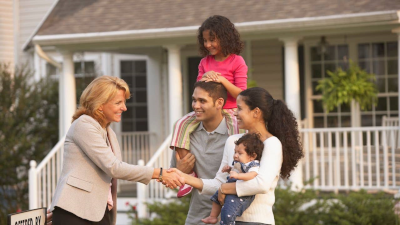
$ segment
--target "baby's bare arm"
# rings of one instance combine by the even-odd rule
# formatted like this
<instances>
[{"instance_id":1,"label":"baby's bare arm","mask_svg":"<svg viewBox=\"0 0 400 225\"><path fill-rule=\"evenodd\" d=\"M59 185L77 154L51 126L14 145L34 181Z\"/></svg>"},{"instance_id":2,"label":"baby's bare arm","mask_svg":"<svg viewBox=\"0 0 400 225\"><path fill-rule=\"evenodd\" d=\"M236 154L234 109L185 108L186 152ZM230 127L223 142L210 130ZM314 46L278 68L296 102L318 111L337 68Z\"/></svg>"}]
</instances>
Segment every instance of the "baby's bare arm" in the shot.
<instances>
[{"instance_id":1,"label":"baby's bare arm","mask_svg":"<svg viewBox=\"0 0 400 225\"><path fill-rule=\"evenodd\" d=\"M221 172L230 172L231 171L231 167L229 165L225 165L222 169Z\"/></svg>"},{"instance_id":2,"label":"baby's bare arm","mask_svg":"<svg viewBox=\"0 0 400 225\"><path fill-rule=\"evenodd\" d=\"M233 177L232 176L232 173L231 175L232 179L233 178L239 179L237 180L243 180L245 181L250 180L256 177L258 173L253 171L245 173L239 173L235 174L235 176Z\"/></svg>"}]
</instances>

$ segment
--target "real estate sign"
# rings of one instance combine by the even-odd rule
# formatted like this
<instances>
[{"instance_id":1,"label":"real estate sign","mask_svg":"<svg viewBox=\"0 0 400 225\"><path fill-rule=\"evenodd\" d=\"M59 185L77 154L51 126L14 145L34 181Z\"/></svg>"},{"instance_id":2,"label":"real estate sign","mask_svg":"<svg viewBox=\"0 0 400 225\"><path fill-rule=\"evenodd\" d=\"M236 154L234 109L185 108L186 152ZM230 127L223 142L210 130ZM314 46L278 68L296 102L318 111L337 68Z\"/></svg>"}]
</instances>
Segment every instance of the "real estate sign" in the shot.
<instances>
[{"instance_id":1,"label":"real estate sign","mask_svg":"<svg viewBox=\"0 0 400 225\"><path fill-rule=\"evenodd\" d=\"M8 225L45 225L46 221L46 208L37 208L39 209L35 209L19 213L11 214L8 215Z\"/></svg>"}]
</instances>

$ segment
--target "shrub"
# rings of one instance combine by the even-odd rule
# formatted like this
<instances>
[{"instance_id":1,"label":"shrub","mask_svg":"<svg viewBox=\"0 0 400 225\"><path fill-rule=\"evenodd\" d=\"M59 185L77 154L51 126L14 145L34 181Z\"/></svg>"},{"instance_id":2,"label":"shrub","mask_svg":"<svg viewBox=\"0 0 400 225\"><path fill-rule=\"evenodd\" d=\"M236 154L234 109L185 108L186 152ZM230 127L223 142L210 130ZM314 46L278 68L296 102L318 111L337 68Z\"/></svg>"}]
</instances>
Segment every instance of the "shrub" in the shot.
<instances>
[{"instance_id":1,"label":"shrub","mask_svg":"<svg viewBox=\"0 0 400 225\"><path fill-rule=\"evenodd\" d=\"M273 211L276 225L314 225L318 224L357 225L400 225L399 218L394 212L394 208L395 202L392 195L381 192L374 194L370 194L363 190L355 192L335 194L317 191L310 189L304 189L299 192L291 191L290 187L284 188L277 187L275 190L275 203L273 207ZM178 199L166 204L158 202L148 205L149 210L157 216L153 219L140 219L132 224L148 225L152 224L157 225L180 224L184 224L189 207L190 198L187 197Z\"/></svg>"},{"instance_id":2,"label":"shrub","mask_svg":"<svg viewBox=\"0 0 400 225\"><path fill-rule=\"evenodd\" d=\"M374 194L370 194L363 190L355 192L335 194L331 193L326 193L310 189L298 192L294 192L287 188L283 189L278 187L275 191L276 200L273 209L276 224L283 225L303 225L326 224L351 225L374 225L378 224L383 225L396 225L400 224L398 216L394 212L394 208L395 202L392 195L381 192Z\"/></svg>"},{"instance_id":3,"label":"shrub","mask_svg":"<svg viewBox=\"0 0 400 225\"><path fill-rule=\"evenodd\" d=\"M179 199L175 199L165 204L161 203L162 202L148 203L146 204L151 214L156 216L152 219L140 219L136 220L134 217L130 216L132 220L132 225L160 225L181 224L185 224L186 219L189 208L191 196L189 195Z\"/></svg>"},{"instance_id":4,"label":"shrub","mask_svg":"<svg viewBox=\"0 0 400 225\"><path fill-rule=\"evenodd\" d=\"M327 224L349 225L354 224L373 225L377 224L384 225L390 225L399 224L399 219L394 212L394 206L395 202L393 196L382 192L375 194L369 194L364 190L357 192L351 192L348 194L337 195L338 201L334 203L330 206L330 217L327 218Z\"/></svg>"}]
</instances>

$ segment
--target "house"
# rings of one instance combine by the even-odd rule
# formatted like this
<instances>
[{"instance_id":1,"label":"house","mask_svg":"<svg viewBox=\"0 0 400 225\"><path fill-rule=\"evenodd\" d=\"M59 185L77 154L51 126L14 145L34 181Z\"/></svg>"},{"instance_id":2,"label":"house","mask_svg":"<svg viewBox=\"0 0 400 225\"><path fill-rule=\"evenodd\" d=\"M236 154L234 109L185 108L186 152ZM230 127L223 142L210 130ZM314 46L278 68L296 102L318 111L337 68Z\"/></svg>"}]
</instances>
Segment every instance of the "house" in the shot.
<instances>
[{"instance_id":1,"label":"house","mask_svg":"<svg viewBox=\"0 0 400 225\"><path fill-rule=\"evenodd\" d=\"M45 17L22 47L24 52L31 52L37 76L57 76L60 81L60 137L64 136L76 106L75 88L85 80L97 75L106 74L120 77L126 80L132 89L133 97L128 102L128 112L124 114L122 122L114 127L121 139L126 161L136 164L139 159L152 166L167 165L170 152L166 151L173 122L190 110L190 95L197 73L197 67L200 60L196 45L196 32L202 21L214 14L226 15L237 27L245 44L243 56L249 68L248 77L267 90L277 99L284 99L303 125L302 134L305 157L301 166L292 176L294 182L301 185L304 180L319 177L307 187L330 191L367 189L396 192L400 187L399 127L398 122L400 99L399 59L400 3L394 0L329 1L325 0L283 1L186 1L156 0L152 1L58 0L52 6ZM369 110L361 111L357 104L339 106L329 113L324 110L320 102L321 94L314 89L319 80L327 76L326 71L339 67L346 68L350 59L366 70L377 75L378 104ZM37 179L52 185L34 187L45 197L31 202L50 202L56 178L46 178L42 172L36 172ZM168 192L152 183L148 188L138 187L138 197L154 199L168 197ZM48 158L49 162L58 165L62 151L62 139ZM43 170L47 164L41 164L39 169ZM393 126L384 126L390 123L397 123Z\"/></svg>"}]
</instances>

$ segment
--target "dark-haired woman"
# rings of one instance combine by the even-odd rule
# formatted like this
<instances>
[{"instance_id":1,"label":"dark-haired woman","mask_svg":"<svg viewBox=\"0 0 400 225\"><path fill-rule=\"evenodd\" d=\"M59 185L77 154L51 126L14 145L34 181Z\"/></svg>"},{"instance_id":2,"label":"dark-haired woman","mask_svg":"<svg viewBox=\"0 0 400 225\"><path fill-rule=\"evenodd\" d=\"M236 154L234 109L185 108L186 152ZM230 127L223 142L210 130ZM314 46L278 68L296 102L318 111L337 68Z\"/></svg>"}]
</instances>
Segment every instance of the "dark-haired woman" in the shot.
<instances>
[{"instance_id":1,"label":"dark-haired woman","mask_svg":"<svg viewBox=\"0 0 400 225\"><path fill-rule=\"evenodd\" d=\"M215 191L219 189L219 200L222 205L226 195L233 194L240 196L245 196L256 195L255 199L248 209L241 215L237 215L236 224L275 224L272 208L275 201L274 191L280 177L287 178L290 176L290 172L296 167L298 162L303 156L302 148L299 142L299 136L296 119L283 101L274 99L265 89L256 87L248 89L240 93L237 99L238 110L236 114L238 122L238 126L242 129L246 129L250 133L255 133L259 134L264 146L258 175L254 179L247 181L238 181L235 183L225 183L227 174L220 171L226 165L232 164L234 142L240 138L243 134L231 135L226 142L222 163L219 171L214 179L200 179L182 174L185 178L185 182L191 185L205 195L212 195ZM177 169L170 169L173 171Z\"/></svg>"}]
</instances>

